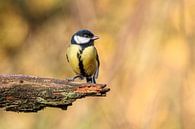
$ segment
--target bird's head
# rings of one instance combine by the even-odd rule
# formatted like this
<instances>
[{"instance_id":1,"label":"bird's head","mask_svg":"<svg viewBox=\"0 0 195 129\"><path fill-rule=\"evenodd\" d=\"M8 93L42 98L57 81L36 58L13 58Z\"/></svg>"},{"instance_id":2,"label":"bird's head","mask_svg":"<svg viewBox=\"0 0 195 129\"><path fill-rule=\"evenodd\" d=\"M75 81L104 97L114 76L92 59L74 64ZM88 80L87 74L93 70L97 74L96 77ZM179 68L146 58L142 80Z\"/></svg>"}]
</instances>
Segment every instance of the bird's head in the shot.
<instances>
[{"instance_id":1,"label":"bird's head","mask_svg":"<svg viewBox=\"0 0 195 129\"><path fill-rule=\"evenodd\" d=\"M71 44L76 44L80 45L85 44L92 44L95 42L93 41L99 39L99 37L94 35L93 33L88 30L79 30L79 31L75 33L72 37L71 42Z\"/></svg>"}]
</instances>

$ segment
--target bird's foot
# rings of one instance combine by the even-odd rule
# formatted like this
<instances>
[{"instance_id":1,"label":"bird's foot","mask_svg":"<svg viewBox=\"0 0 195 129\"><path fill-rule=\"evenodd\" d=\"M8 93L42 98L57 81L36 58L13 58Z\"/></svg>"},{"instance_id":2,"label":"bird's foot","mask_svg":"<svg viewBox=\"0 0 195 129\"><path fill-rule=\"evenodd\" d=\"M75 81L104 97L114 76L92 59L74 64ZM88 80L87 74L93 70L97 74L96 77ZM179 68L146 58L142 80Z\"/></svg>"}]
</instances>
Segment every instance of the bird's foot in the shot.
<instances>
[{"instance_id":1,"label":"bird's foot","mask_svg":"<svg viewBox=\"0 0 195 129\"><path fill-rule=\"evenodd\" d=\"M81 75L77 75L71 78L66 79L70 82L73 81L76 81L74 80L78 78L82 80L85 78Z\"/></svg>"}]
</instances>

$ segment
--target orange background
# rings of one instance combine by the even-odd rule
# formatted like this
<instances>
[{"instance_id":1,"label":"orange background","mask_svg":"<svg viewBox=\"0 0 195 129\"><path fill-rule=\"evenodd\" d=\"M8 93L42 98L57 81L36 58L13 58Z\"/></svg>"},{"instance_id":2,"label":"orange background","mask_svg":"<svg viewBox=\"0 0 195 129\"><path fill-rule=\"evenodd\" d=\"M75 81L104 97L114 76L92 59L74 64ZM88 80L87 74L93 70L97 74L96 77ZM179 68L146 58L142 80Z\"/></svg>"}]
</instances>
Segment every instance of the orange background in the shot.
<instances>
[{"instance_id":1,"label":"orange background","mask_svg":"<svg viewBox=\"0 0 195 129\"><path fill-rule=\"evenodd\" d=\"M89 29L101 38L95 44L98 50L100 59L100 71L98 83L106 83L111 89L106 98L101 98L95 97L78 100L66 111L53 108L47 108L37 113L20 113L6 112L0 109L0 129L195 129L195 90L194 86L195 82L195 43L195 0L175 0L173 1L161 0L95 0L30 0L26 1L18 0L0 0L0 73L28 74L37 76L63 78L70 77L74 75L65 58L65 52L70 42L70 38L74 32L82 28Z\"/></svg>"}]
</instances>

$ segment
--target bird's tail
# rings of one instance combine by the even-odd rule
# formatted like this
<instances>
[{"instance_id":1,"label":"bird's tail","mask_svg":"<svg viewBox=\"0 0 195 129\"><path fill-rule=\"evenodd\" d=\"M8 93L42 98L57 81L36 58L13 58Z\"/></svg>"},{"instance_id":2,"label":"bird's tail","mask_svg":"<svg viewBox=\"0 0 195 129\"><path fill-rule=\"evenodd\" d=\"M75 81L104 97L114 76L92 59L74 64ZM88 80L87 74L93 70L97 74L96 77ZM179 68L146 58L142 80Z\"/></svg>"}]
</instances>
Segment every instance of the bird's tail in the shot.
<instances>
[{"instance_id":1,"label":"bird's tail","mask_svg":"<svg viewBox=\"0 0 195 129\"><path fill-rule=\"evenodd\" d=\"M87 84L88 83L94 83L95 85L96 81L94 76L90 76L92 77L86 77Z\"/></svg>"}]
</instances>

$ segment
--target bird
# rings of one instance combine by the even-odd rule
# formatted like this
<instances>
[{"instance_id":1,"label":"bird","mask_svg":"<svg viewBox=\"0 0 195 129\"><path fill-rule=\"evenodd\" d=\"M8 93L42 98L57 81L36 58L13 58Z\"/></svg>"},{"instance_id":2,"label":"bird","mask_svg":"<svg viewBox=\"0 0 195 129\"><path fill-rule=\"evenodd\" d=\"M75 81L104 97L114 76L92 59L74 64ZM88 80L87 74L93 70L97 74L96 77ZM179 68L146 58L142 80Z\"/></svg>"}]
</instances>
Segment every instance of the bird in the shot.
<instances>
[{"instance_id":1,"label":"bird","mask_svg":"<svg viewBox=\"0 0 195 129\"><path fill-rule=\"evenodd\" d=\"M99 58L97 51L97 50L94 45L94 41L98 39L99 39L99 37L94 35L92 32L86 29L82 29L73 34L73 35L71 39L71 42L68 48L67 47L66 56L67 60L75 73L76 73L76 77L75 75L74 77L69 79L69 80L73 81L77 78L83 79L85 78L87 83L96 83L96 79L98 78L99 70L100 63Z\"/></svg>"}]
</instances>

